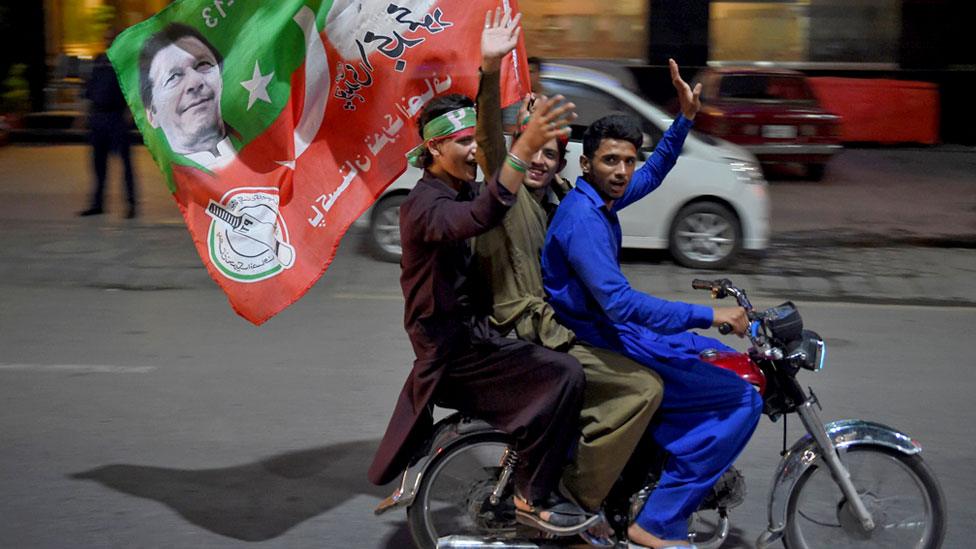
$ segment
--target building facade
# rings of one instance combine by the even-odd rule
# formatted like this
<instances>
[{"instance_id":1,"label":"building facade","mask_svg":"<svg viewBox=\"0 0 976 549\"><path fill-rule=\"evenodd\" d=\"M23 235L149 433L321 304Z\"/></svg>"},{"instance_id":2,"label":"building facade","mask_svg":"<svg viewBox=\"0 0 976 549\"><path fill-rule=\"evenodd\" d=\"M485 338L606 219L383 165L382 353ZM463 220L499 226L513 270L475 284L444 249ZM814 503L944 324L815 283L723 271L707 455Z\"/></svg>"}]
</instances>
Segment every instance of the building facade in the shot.
<instances>
[{"instance_id":1,"label":"building facade","mask_svg":"<svg viewBox=\"0 0 976 549\"><path fill-rule=\"evenodd\" d=\"M766 62L822 74L846 74L935 81L943 88L944 102L954 109L964 108L973 90L976 50L965 39L964 0L644 0L617 0L611 3L588 0L519 0L528 54L548 58L620 59L630 64L663 68L668 57L675 57L683 66L691 68L719 64ZM79 76L75 67L104 50L105 29L129 27L164 8L171 0L33 0L0 4L0 82L13 64L27 65L34 109L41 109L62 98L51 90L50 82Z\"/></svg>"}]
</instances>

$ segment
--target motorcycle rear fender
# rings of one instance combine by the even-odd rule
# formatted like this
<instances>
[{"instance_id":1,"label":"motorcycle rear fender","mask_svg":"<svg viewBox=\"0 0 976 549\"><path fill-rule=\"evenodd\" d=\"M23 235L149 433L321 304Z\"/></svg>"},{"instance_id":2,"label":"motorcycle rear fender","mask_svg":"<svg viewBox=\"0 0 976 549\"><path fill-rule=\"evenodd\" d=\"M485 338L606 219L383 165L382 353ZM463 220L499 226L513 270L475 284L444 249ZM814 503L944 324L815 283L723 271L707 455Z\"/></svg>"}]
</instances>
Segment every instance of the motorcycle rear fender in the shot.
<instances>
[{"instance_id":1,"label":"motorcycle rear fender","mask_svg":"<svg viewBox=\"0 0 976 549\"><path fill-rule=\"evenodd\" d=\"M821 459L821 450L808 433L796 442L783 457L774 478L768 502L769 524L768 530L762 534L757 542L758 549L763 549L779 540L784 534L787 518L787 509L790 496L797 482L807 470ZM907 435L894 429L878 423L853 419L843 419L825 425L826 432L838 450L858 446L871 445L880 446L901 452L908 455L919 454L922 450L921 446Z\"/></svg>"},{"instance_id":2,"label":"motorcycle rear fender","mask_svg":"<svg viewBox=\"0 0 976 549\"><path fill-rule=\"evenodd\" d=\"M374 510L374 515L380 515L391 509L409 506L413 501L428 468L440 454L470 438L487 434L505 434L483 421L463 417L459 414L455 413L439 421L434 428L435 433L425 454L404 471L398 488L389 496L382 501Z\"/></svg>"}]
</instances>

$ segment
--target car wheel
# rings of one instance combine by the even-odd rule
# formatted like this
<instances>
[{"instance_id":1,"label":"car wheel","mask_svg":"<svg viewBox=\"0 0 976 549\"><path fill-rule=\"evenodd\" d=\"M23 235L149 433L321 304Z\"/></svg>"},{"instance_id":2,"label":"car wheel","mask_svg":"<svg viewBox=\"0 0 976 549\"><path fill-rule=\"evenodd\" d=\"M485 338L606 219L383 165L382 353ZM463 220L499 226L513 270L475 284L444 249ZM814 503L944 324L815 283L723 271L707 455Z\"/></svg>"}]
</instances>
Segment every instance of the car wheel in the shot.
<instances>
[{"instance_id":1,"label":"car wheel","mask_svg":"<svg viewBox=\"0 0 976 549\"><path fill-rule=\"evenodd\" d=\"M399 210L401 204L406 200L406 195L393 195L380 200L374 208L370 220L370 239L374 253L379 259L390 262L399 262L402 254L400 235Z\"/></svg>"},{"instance_id":2,"label":"car wheel","mask_svg":"<svg viewBox=\"0 0 976 549\"><path fill-rule=\"evenodd\" d=\"M807 164L805 168L807 176L810 180L819 181L823 179L825 172L826 164L820 163L814 164Z\"/></svg>"},{"instance_id":3,"label":"car wheel","mask_svg":"<svg viewBox=\"0 0 976 549\"><path fill-rule=\"evenodd\" d=\"M677 263L686 267L702 269L720 269L726 267L738 253L742 245L741 227L737 218L727 206L714 202L699 202L685 205L677 214L672 224L669 237L670 252Z\"/></svg>"}]
</instances>

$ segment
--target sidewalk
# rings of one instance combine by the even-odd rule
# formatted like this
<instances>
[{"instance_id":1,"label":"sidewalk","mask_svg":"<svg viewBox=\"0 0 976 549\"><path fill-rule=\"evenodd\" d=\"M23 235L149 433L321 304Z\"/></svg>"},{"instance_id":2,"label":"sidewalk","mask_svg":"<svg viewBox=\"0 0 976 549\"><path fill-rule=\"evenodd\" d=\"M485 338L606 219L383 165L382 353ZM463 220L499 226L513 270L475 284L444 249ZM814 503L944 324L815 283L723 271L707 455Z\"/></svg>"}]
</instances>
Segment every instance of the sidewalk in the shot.
<instances>
[{"instance_id":1,"label":"sidewalk","mask_svg":"<svg viewBox=\"0 0 976 549\"><path fill-rule=\"evenodd\" d=\"M772 179L770 187L773 207L772 230L774 242L816 245L847 245L856 247L894 245L953 247L976 247L976 148L947 146L931 148L851 149L842 151L828 166L824 182Z\"/></svg>"},{"instance_id":2,"label":"sidewalk","mask_svg":"<svg viewBox=\"0 0 976 549\"><path fill-rule=\"evenodd\" d=\"M701 301L703 295L690 289L690 280L697 277L729 277L755 297L781 300L794 299L933 305L976 305L976 293L971 289L976 267L976 155L935 150L852 150L835 159L824 182L774 181L770 187L773 203L773 242L764 254L746 254L727 272L698 272L675 266L664 253L628 251L623 256L625 270L637 289L672 298ZM87 149L80 146L0 147L0 274L5 285L58 286L150 291L194 288L218 290L199 261L176 206L144 147L134 148L141 195L141 217L133 221L123 220L118 167L112 165L107 215L80 219L74 214L85 207L89 184ZM344 239L337 260L318 286L398 299L398 266L370 259L365 231L354 227Z\"/></svg>"}]
</instances>

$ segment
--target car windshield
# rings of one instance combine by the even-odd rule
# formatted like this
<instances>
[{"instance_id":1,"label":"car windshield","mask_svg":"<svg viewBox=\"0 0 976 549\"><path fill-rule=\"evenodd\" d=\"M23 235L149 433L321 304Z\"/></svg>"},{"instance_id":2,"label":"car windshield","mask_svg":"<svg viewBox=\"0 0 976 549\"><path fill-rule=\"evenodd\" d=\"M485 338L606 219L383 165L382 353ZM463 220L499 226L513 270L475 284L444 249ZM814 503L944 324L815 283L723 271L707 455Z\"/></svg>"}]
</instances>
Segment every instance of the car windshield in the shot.
<instances>
[{"instance_id":1,"label":"car windshield","mask_svg":"<svg viewBox=\"0 0 976 549\"><path fill-rule=\"evenodd\" d=\"M745 74L743 75L725 75L721 80L719 91L719 96L724 99L735 100L766 100L804 102L811 102L816 100L802 76L784 75Z\"/></svg>"}]
</instances>

